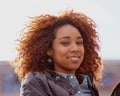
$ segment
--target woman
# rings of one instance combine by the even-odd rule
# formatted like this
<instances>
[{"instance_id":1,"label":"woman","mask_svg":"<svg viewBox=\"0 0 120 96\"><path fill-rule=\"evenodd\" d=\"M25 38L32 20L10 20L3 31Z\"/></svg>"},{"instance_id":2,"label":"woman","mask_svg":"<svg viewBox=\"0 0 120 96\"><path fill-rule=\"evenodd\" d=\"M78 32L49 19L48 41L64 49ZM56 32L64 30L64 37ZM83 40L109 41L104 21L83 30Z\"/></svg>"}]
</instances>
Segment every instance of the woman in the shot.
<instances>
[{"instance_id":1,"label":"woman","mask_svg":"<svg viewBox=\"0 0 120 96\"><path fill-rule=\"evenodd\" d=\"M97 89L95 85L97 81L101 78L101 70L102 66L101 59L98 53L99 49L98 41L98 37L97 33L95 29L96 25L93 20L82 13L78 13L73 11L74 10L65 10L61 15L57 16L50 15L48 14L37 16L32 18L32 20L26 27L24 32L21 36L19 40L19 44L17 49L18 51L18 56L16 57L15 64L15 71L21 81L21 83L20 96L99 96L98 90Z\"/></svg>"}]
</instances>

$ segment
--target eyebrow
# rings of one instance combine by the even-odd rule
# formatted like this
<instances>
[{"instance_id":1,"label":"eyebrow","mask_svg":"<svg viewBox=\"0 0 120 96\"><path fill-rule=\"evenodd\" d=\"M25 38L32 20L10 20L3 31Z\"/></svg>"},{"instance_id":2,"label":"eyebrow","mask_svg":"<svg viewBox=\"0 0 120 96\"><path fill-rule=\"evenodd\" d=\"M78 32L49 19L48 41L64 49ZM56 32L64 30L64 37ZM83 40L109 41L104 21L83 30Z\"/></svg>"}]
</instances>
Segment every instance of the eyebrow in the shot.
<instances>
[{"instance_id":1,"label":"eyebrow","mask_svg":"<svg viewBox=\"0 0 120 96\"><path fill-rule=\"evenodd\" d=\"M81 39L82 37L83 36L78 36L77 39Z\"/></svg>"},{"instance_id":2,"label":"eyebrow","mask_svg":"<svg viewBox=\"0 0 120 96\"><path fill-rule=\"evenodd\" d=\"M59 40L63 39L66 38L64 39L69 39L71 37L67 36L62 36L64 37L60 37ZM77 39L81 39L83 37L81 36L77 36Z\"/></svg>"}]
</instances>

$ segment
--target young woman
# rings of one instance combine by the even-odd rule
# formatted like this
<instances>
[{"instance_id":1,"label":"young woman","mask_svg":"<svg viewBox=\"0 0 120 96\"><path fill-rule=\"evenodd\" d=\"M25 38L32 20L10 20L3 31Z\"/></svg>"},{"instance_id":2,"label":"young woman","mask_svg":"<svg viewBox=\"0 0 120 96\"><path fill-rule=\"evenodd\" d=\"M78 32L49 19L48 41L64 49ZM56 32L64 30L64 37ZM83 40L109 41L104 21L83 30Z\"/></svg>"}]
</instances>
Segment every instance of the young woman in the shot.
<instances>
[{"instance_id":1,"label":"young woman","mask_svg":"<svg viewBox=\"0 0 120 96\"><path fill-rule=\"evenodd\" d=\"M31 22L27 25L23 34L21 35L19 40L19 44L17 48L18 52L18 55L15 60L15 71L21 81L21 83L20 96L99 96L98 90L97 89L95 85L97 81L101 78L101 70L102 66L101 59L98 53L99 50L98 37L96 30L96 25L93 20L84 14L75 12L72 10L65 10L61 15L57 16L55 16L48 14L37 16L32 18Z\"/></svg>"}]
</instances>

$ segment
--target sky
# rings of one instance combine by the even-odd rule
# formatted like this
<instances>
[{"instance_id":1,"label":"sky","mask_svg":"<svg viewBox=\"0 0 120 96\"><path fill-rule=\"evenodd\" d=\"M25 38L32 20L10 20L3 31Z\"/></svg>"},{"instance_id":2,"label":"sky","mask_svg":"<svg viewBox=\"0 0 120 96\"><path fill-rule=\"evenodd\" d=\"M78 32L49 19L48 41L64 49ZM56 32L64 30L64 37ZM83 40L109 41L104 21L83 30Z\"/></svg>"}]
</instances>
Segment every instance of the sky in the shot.
<instances>
[{"instance_id":1,"label":"sky","mask_svg":"<svg viewBox=\"0 0 120 96\"><path fill-rule=\"evenodd\" d=\"M119 45L120 37L120 12L118 11L120 8L119 6L120 2L119 0L74 0L0 0L0 61L9 60L11 60L15 58L16 52L15 47L16 49L16 39L18 38L19 34L21 31L25 26L29 20L29 17L49 13L47 14L52 14L56 15L60 13L62 10L67 9L74 9L75 11L82 12L89 16L90 17L95 21L97 25L97 29L100 39L100 45L101 49L100 51L100 55L102 58L103 59L107 59L120 60L120 43Z\"/></svg>"}]
</instances>

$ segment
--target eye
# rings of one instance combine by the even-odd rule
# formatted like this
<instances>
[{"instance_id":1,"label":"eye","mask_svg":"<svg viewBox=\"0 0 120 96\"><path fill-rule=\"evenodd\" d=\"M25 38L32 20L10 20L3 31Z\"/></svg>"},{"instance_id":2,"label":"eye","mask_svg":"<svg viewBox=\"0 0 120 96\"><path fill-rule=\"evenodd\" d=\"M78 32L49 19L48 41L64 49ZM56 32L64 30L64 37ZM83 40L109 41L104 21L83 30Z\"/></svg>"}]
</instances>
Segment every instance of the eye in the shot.
<instances>
[{"instance_id":1,"label":"eye","mask_svg":"<svg viewBox=\"0 0 120 96\"><path fill-rule=\"evenodd\" d=\"M61 42L61 44L65 46L69 45L69 42Z\"/></svg>"},{"instance_id":2,"label":"eye","mask_svg":"<svg viewBox=\"0 0 120 96\"><path fill-rule=\"evenodd\" d=\"M79 41L75 43L78 45L83 45L83 41Z\"/></svg>"}]
</instances>

